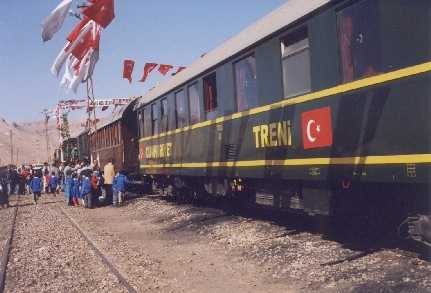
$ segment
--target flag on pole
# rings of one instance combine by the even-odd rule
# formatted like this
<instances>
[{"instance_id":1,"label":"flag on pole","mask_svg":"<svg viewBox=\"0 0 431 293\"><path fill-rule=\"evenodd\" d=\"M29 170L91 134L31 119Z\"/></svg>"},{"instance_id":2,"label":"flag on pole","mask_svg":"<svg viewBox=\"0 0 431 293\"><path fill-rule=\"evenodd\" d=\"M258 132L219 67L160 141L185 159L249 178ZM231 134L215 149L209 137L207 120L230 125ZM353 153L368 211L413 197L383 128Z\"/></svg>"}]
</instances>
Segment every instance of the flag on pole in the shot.
<instances>
[{"instance_id":1,"label":"flag on pole","mask_svg":"<svg viewBox=\"0 0 431 293\"><path fill-rule=\"evenodd\" d=\"M82 14L88 17L93 20L104 28L106 28L112 21L115 17L114 8L114 0L96 0L98 1L93 1L92 0L93 4L87 7L86 7L82 10Z\"/></svg>"},{"instance_id":2,"label":"flag on pole","mask_svg":"<svg viewBox=\"0 0 431 293\"><path fill-rule=\"evenodd\" d=\"M124 78L129 80L129 83L133 82L132 81L132 74L134 67L135 62L132 60L124 60L123 77Z\"/></svg>"},{"instance_id":3,"label":"flag on pole","mask_svg":"<svg viewBox=\"0 0 431 293\"><path fill-rule=\"evenodd\" d=\"M161 64L158 69L158 70L162 75L166 75L173 67L172 65Z\"/></svg>"},{"instance_id":4,"label":"flag on pole","mask_svg":"<svg viewBox=\"0 0 431 293\"><path fill-rule=\"evenodd\" d=\"M78 60L71 55L70 54L66 61L65 70L63 77L60 83L60 85L67 89L72 81L73 77L73 68Z\"/></svg>"},{"instance_id":5,"label":"flag on pole","mask_svg":"<svg viewBox=\"0 0 431 293\"><path fill-rule=\"evenodd\" d=\"M99 49L94 49L94 50L91 55L90 59L90 63L87 71L84 76L83 81L84 82L85 82L90 78L93 76L94 71L97 61L98 63L99 57Z\"/></svg>"},{"instance_id":6,"label":"flag on pole","mask_svg":"<svg viewBox=\"0 0 431 293\"><path fill-rule=\"evenodd\" d=\"M78 72L77 73L74 77L69 87L76 95L79 84L82 82L86 72L88 71L88 67L90 66L90 58L93 50L91 47L80 63Z\"/></svg>"},{"instance_id":7,"label":"flag on pole","mask_svg":"<svg viewBox=\"0 0 431 293\"><path fill-rule=\"evenodd\" d=\"M50 14L48 17L46 17L42 23L42 38L44 42L48 41L52 38L54 34L60 30L67 16L70 7L72 3L72 0L63 0Z\"/></svg>"},{"instance_id":8,"label":"flag on pole","mask_svg":"<svg viewBox=\"0 0 431 293\"><path fill-rule=\"evenodd\" d=\"M90 21L81 31L80 33L74 42L67 42L63 49L60 52L56 58L51 68L51 71L53 75L58 76L59 73L67 58L71 53L74 48L80 43L80 41L93 26L94 22Z\"/></svg>"},{"instance_id":9,"label":"flag on pole","mask_svg":"<svg viewBox=\"0 0 431 293\"><path fill-rule=\"evenodd\" d=\"M141 82L145 82L148 76L158 65L157 63L146 63L144 67L144 70L142 78L140 80Z\"/></svg>"},{"instance_id":10,"label":"flag on pole","mask_svg":"<svg viewBox=\"0 0 431 293\"><path fill-rule=\"evenodd\" d=\"M100 27L97 23L91 22L92 24L92 28L86 32L86 33L78 42L77 40L77 44L72 51L72 53L78 60L82 60L82 59L86 54L90 48L97 49L99 49L100 39Z\"/></svg>"},{"instance_id":11,"label":"flag on pole","mask_svg":"<svg viewBox=\"0 0 431 293\"><path fill-rule=\"evenodd\" d=\"M68 34L67 40L70 42L74 42L79 35L81 31L84 27L91 19L86 16L84 16L82 20L77 24L69 35Z\"/></svg>"}]
</instances>

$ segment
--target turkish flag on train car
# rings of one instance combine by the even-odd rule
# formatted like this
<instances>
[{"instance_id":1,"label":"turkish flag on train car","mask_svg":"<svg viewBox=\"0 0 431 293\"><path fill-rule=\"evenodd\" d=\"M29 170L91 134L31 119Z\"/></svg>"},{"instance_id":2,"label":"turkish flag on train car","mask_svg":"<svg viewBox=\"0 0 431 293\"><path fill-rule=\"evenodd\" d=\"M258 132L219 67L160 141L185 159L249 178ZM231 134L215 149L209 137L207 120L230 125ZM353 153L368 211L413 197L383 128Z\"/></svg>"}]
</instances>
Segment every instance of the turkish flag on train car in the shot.
<instances>
[{"instance_id":1,"label":"turkish flag on train car","mask_svg":"<svg viewBox=\"0 0 431 293\"><path fill-rule=\"evenodd\" d=\"M114 8L114 0L98 0L96 1L90 1L94 3L93 4L87 7L82 10L82 14L88 17L96 22L104 28L106 28L112 21L115 17Z\"/></svg>"},{"instance_id":2,"label":"turkish flag on train car","mask_svg":"<svg viewBox=\"0 0 431 293\"><path fill-rule=\"evenodd\" d=\"M135 62L132 60L124 60L123 77L124 78L128 79L130 84L132 81L132 74L134 67Z\"/></svg>"},{"instance_id":3,"label":"turkish flag on train car","mask_svg":"<svg viewBox=\"0 0 431 293\"><path fill-rule=\"evenodd\" d=\"M329 107L325 107L301 113L303 146L305 149L319 148L324 147L331 146L333 142L331 109Z\"/></svg>"}]
</instances>

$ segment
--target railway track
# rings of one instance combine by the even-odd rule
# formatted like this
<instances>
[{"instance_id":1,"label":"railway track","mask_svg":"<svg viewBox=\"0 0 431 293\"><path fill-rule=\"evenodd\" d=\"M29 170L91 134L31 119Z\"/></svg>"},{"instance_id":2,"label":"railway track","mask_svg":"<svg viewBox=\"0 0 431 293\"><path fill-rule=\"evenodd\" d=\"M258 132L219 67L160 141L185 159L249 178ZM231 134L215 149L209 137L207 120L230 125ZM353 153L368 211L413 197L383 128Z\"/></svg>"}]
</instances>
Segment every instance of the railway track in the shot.
<instances>
[{"instance_id":1,"label":"railway track","mask_svg":"<svg viewBox=\"0 0 431 293\"><path fill-rule=\"evenodd\" d=\"M6 276L7 266L9 259L10 252L12 247L12 243L13 237L15 230L15 224L20 200L20 196L18 194L16 203L14 207L13 205L12 220L11 225L9 231L6 242L5 243L0 261L0 292L4 291Z\"/></svg>"},{"instance_id":2,"label":"railway track","mask_svg":"<svg viewBox=\"0 0 431 293\"><path fill-rule=\"evenodd\" d=\"M22 268L29 264L23 264L13 263L11 269L11 255L21 253L23 248L19 246L22 241L22 234L20 240L15 237L17 228L21 223L19 222L29 221L25 218L25 214L30 210L39 209L39 213L44 212L48 214L52 217L58 217L59 214L67 221L72 228L67 229L75 229L81 240L77 236L75 243L72 243L72 247L83 247L82 239L94 253L90 255L92 258L96 257L97 261L93 260L92 263L101 263L97 269L100 270L100 265L103 265L106 272L103 276L104 279L107 273L112 274L113 278L117 280L117 289L112 292L124 292L135 293L137 292L133 287L103 252L99 250L95 243L91 239L83 230L75 220L69 216L67 212L60 205L58 201L52 201L52 197L47 200L42 195L42 200L39 201L37 205L32 206L33 204L23 198L18 196L15 205L13 206L12 219L7 240L1 258L0 285L0 292L9 291L19 290L22 285L13 284L12 289L8 287L8 283L15 278L14 275L10 276L8 275L16 273L16 266ZM25 223L34 229L43 229L44 223L33 225ZM51 281L47 275L42 277L37 281L44 282ZM18 260L32 262L24 257L18 256ZM83 258L77 257L72 260L80 263ZM46 257L51 258L56 258L56 255L51 253ZM41 260L37 259L33 263L35 267L40 266L37 262ZM66 229L64 226L68 224L63 222L59 229ZM65 257L59 252L57 256L60 258ZM53 266L47 267L45 271L53 269ZM63 240L59 245L65 245ZM32 237L28 236L30 243ZM41 250L45 249L42 245ZM42 241L38 238L38 242ZM60 288L63 285L59 284ZM72 263L71 266L76 265Z\"/></svg>"},{"instance_id":3,"label":"railway track","mask_svg":"<svg viewBox=\"0 0 431 293\"><path fill-rule=\"evenodd\" d=\"M78 231L85 240L104 264L117 279L122 286L124 286L129 293L135 293L137 292L133 287L127 280L119 271L115 266L104 253L99 250L96 245L83 230L76 221L72 218L65 212L63 208L57 205L60 211L71 223Z\"/></svg>"}]
</instances>

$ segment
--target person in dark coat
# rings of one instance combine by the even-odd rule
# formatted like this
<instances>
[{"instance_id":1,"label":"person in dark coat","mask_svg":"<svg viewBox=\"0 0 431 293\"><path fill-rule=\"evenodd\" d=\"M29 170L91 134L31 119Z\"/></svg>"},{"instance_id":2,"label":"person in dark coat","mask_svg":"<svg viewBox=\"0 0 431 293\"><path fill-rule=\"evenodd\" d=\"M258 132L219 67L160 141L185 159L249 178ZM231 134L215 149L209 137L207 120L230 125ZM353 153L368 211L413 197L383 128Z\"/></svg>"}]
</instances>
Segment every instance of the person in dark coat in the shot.
<instances>
[{"instance_id":1,"label":"person in dark coat","mask_svg":"<svg viewBox=\"0 0 431 293\"><path fill-rule=\"evenodd\" d=\"M56 172L52 172L51 175L49 182L50 188L50 193L51 193L55 196L57 195L58 191L58 178L55 173Z\"/></svg>"},{"instance_id":2,"label":"person in dark coat","mask_svg":"<svg viewBox=\"0 0 431 293\"><path fill-rule=\"evenodd\" d=\"M83 201L83 206L87 208L92 208L92 187L90 177L91 173L90 175L91 170L89 171L85 171L81 172L81 180L80 197Z\"/></svg>"},{"instance_id":3,"label":"person in dark coat","mask_svg":"<svg viewBox=\"0 0 431 293\"><path fill-rule=\"evenodd\" d=\"M43 186L42 178L42 174L39 170L38 172L36 172L30 183L30 187L33 194L34 203L37 204L37 201L38 199L41 195L42 188Z\"/></svg>"},{"instance_id":4,"label":"person in dark coat","mask_svg":"<svg viewBox=\"0 0 431 293\"><path fill-rule=\"evenodd\" d=\"M127 176L126 176L124 171L119 171L113 180L113 189L114 193L113 200L113 205L116 206L122 204L124 197L126 189L126 185L128 182Z\"/></svg>"},{"instance_id":5,"label":"person in dark coat","mask_svg":"<svg viewBox=\"0 0 431 293\"><path fill-rule=\"evenodd\" d=\"M9 206L9 196L8 191L6 178L6 174L0 174L0 204L4 209L4 207L8 208Z\"/></svg>"}]
</instances>

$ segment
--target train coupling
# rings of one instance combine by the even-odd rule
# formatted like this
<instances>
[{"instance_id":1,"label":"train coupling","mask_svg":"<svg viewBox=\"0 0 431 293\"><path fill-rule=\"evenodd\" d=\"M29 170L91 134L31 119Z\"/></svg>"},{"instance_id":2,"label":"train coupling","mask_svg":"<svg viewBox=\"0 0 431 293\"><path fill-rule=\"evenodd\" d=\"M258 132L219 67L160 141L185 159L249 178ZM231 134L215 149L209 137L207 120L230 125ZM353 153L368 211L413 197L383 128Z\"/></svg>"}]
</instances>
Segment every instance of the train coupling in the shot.
<instances>
[{"instance_id":1,"label":"train coupling","mask_svg":"<svg viewBox=\"0 0 431 293\"><path fill-rule=\"evenodd\" d=\"M402 238L407 239L411 239L431 247L431 215L416 215L414 216L410 216L405 219L398 228L398 235Z\"/></svg>"}]
</instances>

